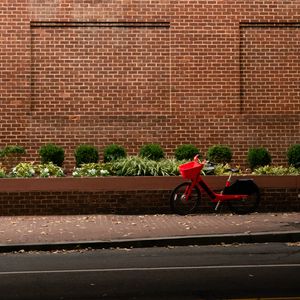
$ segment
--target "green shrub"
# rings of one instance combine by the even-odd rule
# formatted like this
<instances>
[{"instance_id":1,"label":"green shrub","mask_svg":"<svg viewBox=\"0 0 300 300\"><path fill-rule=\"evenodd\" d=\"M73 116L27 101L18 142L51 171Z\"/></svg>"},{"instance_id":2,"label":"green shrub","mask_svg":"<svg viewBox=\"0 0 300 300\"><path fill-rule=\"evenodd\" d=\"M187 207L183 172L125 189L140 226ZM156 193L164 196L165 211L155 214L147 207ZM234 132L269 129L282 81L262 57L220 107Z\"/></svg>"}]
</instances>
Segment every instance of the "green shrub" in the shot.
<instances>
[{"instance_id":1,"label":"green shrub","mask_svg":"<svg viewBox=\"0 0 300 300\"><path fill-rule=\"evenodd\" d=\"M89 163L87 164L82 164L79 168L75 168L75 169L72 174L75 177L94 177L103 176L107 176L111 173L107 170L107 165L103 164L95 163Z\"/></svg>"},{"instance_id":2,"label":"green shrub","mask_svg":"<svg viewBox=\"0 0 300 300\"><path fill-rule=\"evenodd\" d=\"M175 151L174 155L177 160L191 160L198 154L200 154L199 149L195 146L191 144L184 144L179 146L178 146Z\"/></svg>"},{"instance_id":3,"label":"green shrub","mask_svg":"<svg viewBox=\"0 0 300 300\"><path fill-rule=\"evenodd\" d=\"M119 145L113 144L112 144L105 147L104 152L104 162L108 162L116 160L121 158L125 158L126 156L126 151L124 147Z\"/></svg>"},{"instance_id":4,"label":"green shrub","mask_svg":"<svg viewBox=\"0 0 300 300\"><path fill-rule=\"evenodd\" d=\"M11 146L7 146L0 152L2 152L1 155L2 156L16 155L20 156L26 154L26 151L24 147L16 145L9 145Z\"/></svg>"},{"instance_id":5,"label":"green shrub","mask_svg":"<svg viewBox=\"0 0 300 300\"><path fill-rule=\"evenodd\" d=\"M43 146L39 149L39 154L41 158L41 162L42 164L46 164L51 162L56 165L61 167L63 165L64 159L64 149L61 147L51 143L50 143Z\"/></svg>"},{"instance_id":6,"label":"green shrub","mask_svg":"<svg viewBox=\"0 0 300 300\"><path fill-rule=\"evenodd\" d=\"M166 176L177 175L179 174L178 167L181 162L174 159L173 160L163 159L159 161L155 161L150 159L136 156L131 156L133 157L128 157L112 162L112 170L116 175L121 176Z\"/></svg>"},{"instance_id":7,"label":"green shrub","mask_svg":"<svg viewBox=\"0 0 300 300\"><path fill-rule=\"evenodd\" d=\"M289 165L296 166L296 167L300 167L300 144L295 144L291 146L290 146L287 153L288 161Z\"/></svg>"},{"instance_id":8,"label":"green shrub","mask_svg":"<svg viewBox=\"0 0 300 300\"><path fill-rule=\"evenodd\" d=\"M139 156L143 158L147 158L151 160L157 161L164 158L165 155L163 150L159 144L146 144L141 147L139 154Z\"/></svg>"},{"instance_id":9,"label":"green shrub","mask_svg":"<svg viewBox=\"0 0 300 300\"><path fill-rule=\"evenodd\" d=\"M224 145L214 145L208 149L207 157L209 161L219 164L226 164L230 162L232 158L232 152L230 148L228 146Z\"/></svg>"},{"instance_id":10,"label":"green shrub","mask_svg":"<svg viewBox=\"0 0 300 300\"><path fill-rule=\"evenodd\" d=\"M272 159L270 154L266 148L261 147L259 148L253 148L249 149L248 153L247 158L248 163L251 169L252 170L253 170L258 167L265 166L271 164Z\"/></svg>"},{"instance_id":11,"label":"green shrub","mask_svg":"<svg viewBox=\"0 0 300 300\"><path fill-rule=\"evenodd\" d=\"M76 167L80 167L82 164L93 163L97 163L99 159L99 155L98 150L95 146L90 145L86 145L82 144L84 145L79 145L76 149L74 154L75 156L76 163Z\"/></svg>"},{"instance_id":12,"label":"green shrub","mask_svg":"<svg viewBox=\"0 0 300 300\"><path fill-rule=\"evenodd\" d=\"M0 150L0 160L6 168L6 169L10 169L15 166L21 161L21 157L26 154L25 148L21 146L15 145L9 145L11 146L6 146L4 149Z\"/></svg>"}]
</instances>

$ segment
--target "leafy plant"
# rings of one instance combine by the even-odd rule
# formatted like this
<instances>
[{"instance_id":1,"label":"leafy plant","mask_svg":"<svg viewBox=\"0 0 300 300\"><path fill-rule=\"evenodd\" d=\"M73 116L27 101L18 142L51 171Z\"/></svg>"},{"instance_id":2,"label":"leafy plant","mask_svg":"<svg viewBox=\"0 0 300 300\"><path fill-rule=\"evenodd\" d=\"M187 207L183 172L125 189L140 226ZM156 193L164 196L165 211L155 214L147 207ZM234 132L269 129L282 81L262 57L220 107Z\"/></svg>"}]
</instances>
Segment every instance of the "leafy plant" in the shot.
<instances>
[{"instance_id":1,"label":"leafy plant","mask_svg":"<svg viewBox=\"0 0 300 300\"><path fill-rule=\"evenodd\" d=\"M271 162L272 161L271 156L268 151L268 150L262 147L260 148L255 148L249 149L248 153L247 158L248 163L251 169L252 170L253 170L258 167L263 166L269 165Z\"/></svg>"},{"instance_id":2,"label":"leafy plant","mask_svg":"<svg viewBox=\"0 0 300 300\"><path fill-rule=\"evenodd\" d=\"M133 157L126 157L128 158L118 160L112 163L112 168L115 174L119 176L143 176L150 175L151 173L150 169L151 170L155 169L155 162L152 160L136 156L131 156Z\"/></svg>"},{"instance_id":3,"label":"leafy plant","mask_svg":"<svg viewBox=\"0 0 300 300\"><path fill-rule=\"evenodd\" d=\"M179 160L191 160L198 154L200 154L199 149L195 146L191 144L184 144L177 147L174 154L176 159Z\"/></svg>"},{"instance_id":4,"label":"leafy plant","mask_svg":"<svg viewBox=\"0 0 300 300\"><path fill-rule=\"evenodd\" d=\"M164 176L177 175L179 174L178 167L182 162L179 162L175 160L164 160L156 161L146 158L134 156L129 157L112 162L112 169L116 175L123 176Z\"/></svg>"},{"instance_id":5,"label":"leafy plant","mask_svg":"<svg viewBox=\"0 0 300 300\"><path fill-rule=\"evenodd\" d=\"M164 158L165 154L164 155L164 151L159 144L146 144L141 147L139 154L139 156L143 158L147 158L151 160L157 161Z\"/></svg>"},{"instance_id":6,"label":"leafy plant","mask_svg":"<svg viewBox=\"0 0 300 300\"><path fill-rule=\"evenodd\" d=\"M205 166L203 169L203 173L206 175L229 175L231 172L233 176L234 175L236 174L239 175L242 173L240 168L239 166L235 166L237 167L235 169L238 171L233 173L231 171L232 167L227 163L228 164L215 164L213 165L213 169L210 169L208 165L208 167Z\"/></svg>"},{"instance_id":7,"label":"leafy plant","mask_svg":"<svg viewBox=\"0 0 300 300\"><path fill-rule=\"evenodd\" d=\"M35 174L35 169L33 163L20 163L15 167L13 168L10 174L11 177L33 177Z\"/></svg>"},{"instance_id":8,"label":"leafy plant","mask_svg":"<svg viewBox=\"0 0 300 300\"><path fill-rule=\"evenodd\" d=\"M4 168L0 166L0 178L5 178L6 176L6 172L5 168Z\"/></svg>"},{"instance_id":9,"label":"leafy plant","mask_svg":"<svg viewBox=\"0 0 300 300\"><path fill-rule=\"evenodd\" d=\"M183 163L183 161L179 161L175 159L163 159L157 162L159 171L158 174L158 176L175 176L179 175L179 165Z\"/></svg>"},{"instance_id":10,"label":"leafy plant","mask_svg":"<svg viewBox=\"0 0 300 300\"><path fill-rule=\"evenodd\" d=\"M37 172L40 177L60 177L64 176L64 173L61 167L58 166L53 164L52 162L45 164L41 164L39 165L35 168Z\"/></svg>"},{"instance_id":11,"label":"leafy plant","mask_svg":"<svg viewBox=\"0 0 300 300\"><path fill-rule=\"evenodd\" d=\"M76 163L76 167L80 167L83 164L93 163L97 163L99 160L99 155L98 150L95 146L83 144L84 145L79 145L76 149L74 154L75 156Z\"/></svg>"},{"instance_id":12,"label":"leafy plant","mask_svg":"<svg viewBox=\"0 0 300 300\"><path fill-rule=\"evenodd\" d=\"M94 177L103 176L107 176L111 173L108 170L107 165L103 164L95 163L90 163L86 164L82 164L81 167L75 169L72 174L75 177Z\"/></svg>"},{"instance_id":13,"label":"leafy plant","mask_svg":"<svg viewBox=\"0 0 300 300\"><path fill-rule=\"evenodd\" d=\"M295 166L300 168L300 144L295 144L291 146L290 146L287 153L288 161L289 165Z\"/></svg>"},{"instance_id":14,"label":"leafy plant","mask_svg":"<svg viewBox=\"0 0 300 300\"><path fill-rule=\"evenodd\" d=\"M300 174L300 170L292 166L287 167L279 166L272 166L266 165L268 166L263 166L255 169L253 172L253 174L260 175L298 175Z\"/></svg>"},{"instance_id":15,"label":"leafy plant","mask_svg":"<svg viewBox=\"0 0 300 300\"><path fill-rule=\"evenodd\" d=\"M42 164L46 164L51 162L56 165L60 167L62 167L64 160L64 149L61 147L51 143L48 143L40 148L39 150L39 154L41 158L41 162Z\"/></svg>"},{"instance_id":16,"label":"leafy plant","mask_svg":"<svg viewBox=\"0 0 300 300\"><path fill-rule=\"evenodd\" d=\"M207 156L208 160L213 162L217 164L225 164L230 162L232 158L232 151L228 146L224 145L214 145L208 149Z\"/></svg>"},{"instance_id":17,"label":"leafy plant","mask_svg":"<svg viewBox=\"0 0 300 300\"><path fill-rule=\"evenodd\" d=\"M126 151L124 147L119 145L113 144L112 144L105 147L104 152L104 162L109 162L114 161L121 158L125 158L126 156Z\"/></svg>"}]
</instances>

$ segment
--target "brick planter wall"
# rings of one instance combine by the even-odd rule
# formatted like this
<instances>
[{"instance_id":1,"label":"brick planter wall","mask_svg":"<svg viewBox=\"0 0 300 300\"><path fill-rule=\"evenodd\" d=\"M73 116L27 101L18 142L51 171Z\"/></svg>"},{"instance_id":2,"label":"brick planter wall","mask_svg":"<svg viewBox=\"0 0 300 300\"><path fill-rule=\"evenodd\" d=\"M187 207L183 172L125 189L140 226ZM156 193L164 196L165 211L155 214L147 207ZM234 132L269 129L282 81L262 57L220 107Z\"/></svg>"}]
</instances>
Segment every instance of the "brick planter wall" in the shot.
<instances>
[{"instance_id":1,"label":"brick planter wall","mask_svg":"<svg viewBox=\"0 0 300 300\"><path fill-rule=\"evenodd\" d=\"M286 163L285 153L289 145L300 142L299 50L300 46L299 1L273 0L245 1L148 0L142 1L38 1L13 0L1 2L0 55L1 76L0 95L0 147L10 144L22 144L28 151L28 160L38 160L37 149L46 142L55 142L66 149L66 167L70 169L74 166L73 151L78 144L87 143L97 146L101 150L110 143L117 143L126 147L129 154L136 154L143 143L159 142L170 155L178 144L193 143L204 153L210 145L227 144L233 148L235 162L243 165L248 148L255 146L266 146L272 154L274 163Z\"/></svg>"},{"instance_id":2,"label":"brick planter wall","mask_svg":"<svg viewBox=\"0 0 300 300\"><path fill-rule=\"evenodd\" d=\"M0 215L40 215L63 214L87 214L110 213L128 214L147 213L170 213L169 200L171 190L183 180L178 177L132 177L108 178L87 178L83 179L71 178L47 179L0 179ZM254 178L261 190L262 201L258 211L266 212L287 211L300 211L300 176L294 176L277 177L271 176L263 176ZM225 177L208 176L206 179L211 188L220 189L224 183ZM204 194L199 209L199 213L214 213L213 209ZM225 206L220 212L228 212Z\"/></svg>"}]
</instances>

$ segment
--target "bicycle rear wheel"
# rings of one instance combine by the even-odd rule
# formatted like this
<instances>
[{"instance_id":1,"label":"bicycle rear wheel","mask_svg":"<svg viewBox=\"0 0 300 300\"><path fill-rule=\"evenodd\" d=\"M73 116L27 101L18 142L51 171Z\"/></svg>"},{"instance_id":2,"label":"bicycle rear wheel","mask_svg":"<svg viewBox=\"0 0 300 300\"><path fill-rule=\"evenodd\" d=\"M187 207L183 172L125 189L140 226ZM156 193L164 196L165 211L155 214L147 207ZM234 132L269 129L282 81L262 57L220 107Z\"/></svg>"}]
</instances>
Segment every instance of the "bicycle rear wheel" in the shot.
<instances>
[{"instance_id":1,"label":"bicycle rear wheel","mask_svg":"<svg viewBox=\"0 0 300 300\"><path fill-rule=\"evenodd\" d=\"M186 199L185 192L190 188L191 184L191 183L186 182L177 186L173 191L170 198L170 205L173 212L181 215L185 215L194 212L199 204L201 198L201 194L198 188L195 186L191 192L190 196L189 196L188 200Z\"/></svg>"},{"instance_id":2,"label":"bicycle rear wheel","mask_svg":"<svg viewBox=\"0 0 300 300\"><path fill-rule=\"evenodd\" d=\"M240 195L246 195L248 196L243 199L235 200L231 200L227 201L230 209L233 213L238 214L242 214L240 215L251 213L257 210L260 200L260 194L259 189L255 183L251 180L237 180L236 184L236 188L226 190L226 188L225 188L223 193L225 194Z\"/></svg>"}]
</instances>

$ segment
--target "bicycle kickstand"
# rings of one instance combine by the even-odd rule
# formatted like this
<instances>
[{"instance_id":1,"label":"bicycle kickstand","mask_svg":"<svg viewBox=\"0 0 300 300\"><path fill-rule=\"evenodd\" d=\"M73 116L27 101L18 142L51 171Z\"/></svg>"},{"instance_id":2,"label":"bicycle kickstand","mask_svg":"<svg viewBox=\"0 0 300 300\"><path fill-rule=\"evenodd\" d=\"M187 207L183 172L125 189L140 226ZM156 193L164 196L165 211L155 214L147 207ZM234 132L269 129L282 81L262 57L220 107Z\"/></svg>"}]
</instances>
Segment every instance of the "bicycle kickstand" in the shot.
<instances>
[{"instance_id":1,"label":"bicycle kickstand","mask_svg":"<svg viewBox=\"0 0 300 300\"><path fill-rule=\"evenodd\" d=\"M215 207L215 211L217 211L219 206L221 202L222 201L218 201L216 206Z\"/></svg>"}]
</instances>

